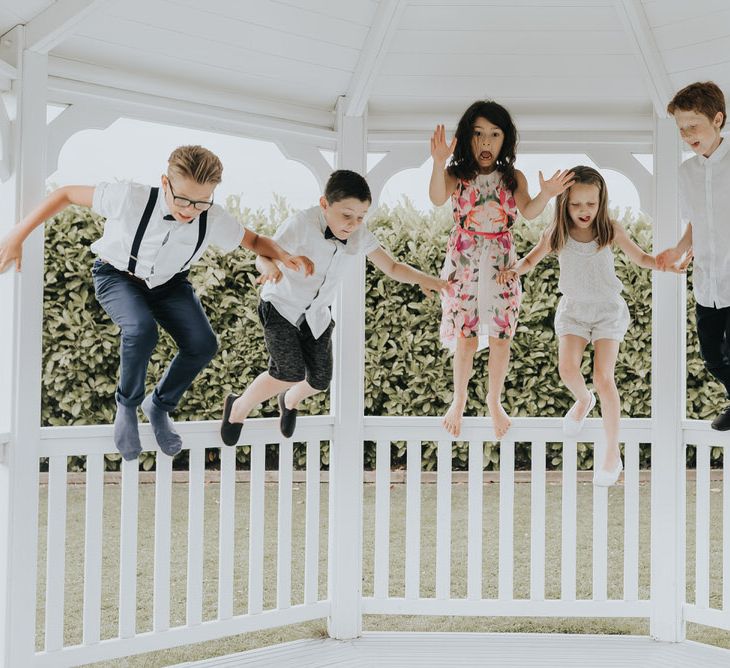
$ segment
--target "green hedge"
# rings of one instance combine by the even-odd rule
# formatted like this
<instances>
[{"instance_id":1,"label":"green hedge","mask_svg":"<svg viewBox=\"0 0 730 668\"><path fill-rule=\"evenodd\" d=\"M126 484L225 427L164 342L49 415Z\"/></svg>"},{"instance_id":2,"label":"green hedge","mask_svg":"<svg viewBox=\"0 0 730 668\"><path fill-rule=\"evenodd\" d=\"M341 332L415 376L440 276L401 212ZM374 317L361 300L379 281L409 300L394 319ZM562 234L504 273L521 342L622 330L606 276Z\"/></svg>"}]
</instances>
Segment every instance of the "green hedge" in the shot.
<instances>
[{"instance_id":1,"label":"green hedge","mask_svg":"<svg viewBox=\"0 0 730 668\"><path fill-rule=\"evenodd\" d=\"M95 301L90 273L93 256L88 247L101 233L102 221L85 209L70 208L46 227L46 265L44 307L43 425L59 425L111 423L118 365L118 330ZM437 339L441 308L437 299L426 300L418 288L390 280L368 263L366 309L365 408L368 415L442 415L451 400L451 361ZM225 256L210 250L190 274L221 343L220 352L187 393L175 415L178 420L218 419L223 396L232 391L241 391L265 366L267 358L256 313L257 295L253 254L241 250ZM557 347L551 323L557 302L557 260L550 256L525 280L523 305L505 390L505 407L514 416L562 416L572 402L557 373ZM620 252L615 256L633 322L621 348L616 371L624 416L647 417L650 413L651 329L651 272L636 268ZM370 227L395 257L434 274L439 272L452 220L447 206L423 215L405 200L394 208L381 207L370 219ZM707 377L698 356L693 322L688 329L688 416L711 418L722 395L719 385ZM228 207L246 226L269 235L291 213L285 201L279 197L267 212L244 209L236 197L229 200ZM466 415L485 414L487 351L476 356ZM520 256L532 247L548 220L549 210L536 222L519 221L514 232ZM162 332L159 345L150 362L150 390L175 352L170 337ZM627 217L622 221L643 248L651 248L651 223ZM326 393L308 400L306 410L311 414L327 413L330 399ZM489 442L484 445L487 468L498 468L498 448ZM529 468L529 444L517 444L516 466ZM460 442L454 450L455 468L466 468L467 445ZM560 445L548 444L548 467L560 467ZM579 451L579 466L591 468L591 450L586 446ZM425 450L425 468L435 468L435 443ZM273 401L252 415L273 416L278 413ZM396 444L395 465L404 465L404 444ZM365 454L366 467L374 464L374 445L368 444ZM213 467L218 457L217 444L211 444L208 456ZM304 446L295 446L296 464L304 464ZM143 468L153 468L155 455L148 453L142 459ZM239 448L240 465L247 466L248 448ZM109 468L118 468L119 456L108 456ZM586 353L583 370L590 374L590 356ZM83 468L82 458L72 461L72 468ZM322 455L324 467L329 463L326 447ZM269 454L275 468L275 448ZM184 456L175 463L184 466Z\"/></svg>"}]
</instances>

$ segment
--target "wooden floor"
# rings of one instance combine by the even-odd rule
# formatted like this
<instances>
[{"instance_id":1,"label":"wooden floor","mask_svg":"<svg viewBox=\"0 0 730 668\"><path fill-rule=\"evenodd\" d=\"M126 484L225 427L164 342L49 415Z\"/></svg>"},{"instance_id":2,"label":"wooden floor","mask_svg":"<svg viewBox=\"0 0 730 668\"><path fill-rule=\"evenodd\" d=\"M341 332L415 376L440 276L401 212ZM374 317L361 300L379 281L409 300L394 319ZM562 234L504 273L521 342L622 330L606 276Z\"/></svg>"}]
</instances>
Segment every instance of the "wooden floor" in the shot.
<instances>
[{"instance_id":1,"label":"wooden floor","mask_svg":"<svg viewBox=\"0 0 730 668\"><path fill-rule=\"evenodd\" d=\"M691 642L675 644L657 642L643 636L609 636L533 634L424 633L368 633L354 641L316 640L303 640L200 662L180 664L177 668L248 668L252 667L299 668L349 667L358 668L398 668L405 667L432 668L454 666L461 668L481 667L506 668L558 667L563 668L726 668L730 665L730 651Z\"/></svg>"}]
</instances>

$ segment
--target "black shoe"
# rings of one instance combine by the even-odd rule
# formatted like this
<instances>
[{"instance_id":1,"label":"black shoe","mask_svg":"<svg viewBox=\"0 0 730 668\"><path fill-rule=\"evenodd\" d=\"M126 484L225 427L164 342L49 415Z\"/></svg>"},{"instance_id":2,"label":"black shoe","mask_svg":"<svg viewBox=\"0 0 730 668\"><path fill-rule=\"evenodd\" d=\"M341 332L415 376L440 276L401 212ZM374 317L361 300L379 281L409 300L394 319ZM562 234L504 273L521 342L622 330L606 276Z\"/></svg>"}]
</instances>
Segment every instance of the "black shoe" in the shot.
<instances>
[{"instance_id":1,"label":"black shoe","mask_svg":"<svg viewBox=\"0 0 730 668\"><path fill-rule=\"evenodd\" d=\"M278 402L280 410L280 431L285 438L290 438L293 434L295 430L297 413L297 409L288 409L285 404L285 392L278 394Z\"/></svg>"},{"instance_id":2,"label":"black shoe","mask_svg":"<svg viewBox=\"0 0 730 668\"><path fill-rule=\"evenodd\" d=\"M235 446L238 442L243 425L243 423L230 423L229 419L233 404L240 395L230 394L225 398L222 422L220 432L223 443L229 446Z\"/></svg>"},{"instance_id":3,"label":"black shoe","mask_svg":"<svg viewBox=\"0 0 730 668\"><path fill-rule=\"evenodd\" d=\"M725 431L730 430L730 406L727 408L713 420L711 424L712 429L720 431Z\"/></svg>"}]
</instances>

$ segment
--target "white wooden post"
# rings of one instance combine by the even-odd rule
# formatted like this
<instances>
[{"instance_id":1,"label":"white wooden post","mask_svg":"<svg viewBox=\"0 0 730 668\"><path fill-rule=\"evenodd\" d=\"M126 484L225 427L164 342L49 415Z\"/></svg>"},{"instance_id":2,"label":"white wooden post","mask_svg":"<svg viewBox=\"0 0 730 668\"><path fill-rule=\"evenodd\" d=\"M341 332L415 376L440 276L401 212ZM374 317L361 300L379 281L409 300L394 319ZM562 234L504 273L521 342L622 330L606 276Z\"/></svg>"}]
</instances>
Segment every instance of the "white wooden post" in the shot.
<instances>
[{"instance_id":1,"label":"white wooden post","mask_svg":"<svg viewBox=\"0 0 730 668\"><path fill-rule=\"evenodd\" d=\"M40 437L42 311L43 287L43 229L37 229L24 244L22 274L11 272L0 277L4 317L0 319L3 371L10 370L10 404L2 409L10 416L11 438L6 461L0 465L1 514L0 520L0 667L11 668L30 665L35 651L35 625L38 497L38 456ZM3 39L11 41L19 75L13 86L16 108L13 129L13 161L11 178L2 186L3 214L0 218L2 234L44 196L45 178L47 56L23 49L23 27L17 27Z\"/></svg>"},{"instance_id":2,"label":"white wooden post","mask_svg":"<svg viewBox=\"0 0 730 668\"><path fill-rule=\"evenodd\" d=\"M683 283L676 274L655 272L653 280L652 354L652 394L651 557L651 610L650 633L654 639L675 642L684 641L685 631L682 610L685 594L685 458L681 430L684 383L681 358L684 352L682 318ZM680 141L674 119L655 119L655 158L654 162L655 212L653 223L654 249L660 251L677 243L680 231L677 190L678 182L678 168L681 158Z\"/></svg>"},{"instance_id":3,"label":"white wooden post","mask_svg":"<svg viewBox=\"0 0 730 668\"><path fill-rule=\"evenodd\" d=\"M336 346L335 370L331 398L334 420L334 439L331 445L330 462L329 570L328 587L332 608L328 623L329 636L339 639L350 639L360 636L362 624L361 595L363 432L364 394L364 363L365 257L359 259L343 281L337 305ZM350 117L343 114L342 98L337 109L338 144L336 156L336 167L365 173L366 159L366 129L364 116Z\"/></svg>"}]
</instances>

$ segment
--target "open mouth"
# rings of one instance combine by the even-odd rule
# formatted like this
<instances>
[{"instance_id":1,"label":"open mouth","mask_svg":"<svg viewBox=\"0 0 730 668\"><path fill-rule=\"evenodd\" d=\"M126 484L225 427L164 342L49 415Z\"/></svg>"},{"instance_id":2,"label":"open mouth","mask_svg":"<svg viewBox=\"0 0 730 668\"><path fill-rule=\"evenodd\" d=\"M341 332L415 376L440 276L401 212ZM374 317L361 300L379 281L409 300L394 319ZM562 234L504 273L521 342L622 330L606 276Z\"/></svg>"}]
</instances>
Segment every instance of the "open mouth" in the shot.
<instances>
[{"instance_id":1,"label":"open mouth","mask_svg":"<svg viewBox=\"0 0 730 668\"><path fill-rule=\"evenodd\" d=\"M482 161L487 162L491 161L493 157L491 152L487 151L482 151L479 155L479 159Z\"/></svg>"},{"instance_id":2,"label":"open mouth","mask_svg":"<svg viewBox=\"0 0 730 668\"><path fill-rule=\"evenodd\" d=\"M591 219L592 218L588 215L589 216L583 216L579 217L579 220L583 223L589 223Z\"/></svg>"},{"instance_id":3,"label":"open mouth","mask_svg":"<svg viewBox=\"0 0 730 668\"><path fill-rule=\"evenodd\" d=\"M700 147L700 143L699 141L695 141L690 143L691 148L695 149L695 150L699 148Z\"/></svg>"}]
</instances>

